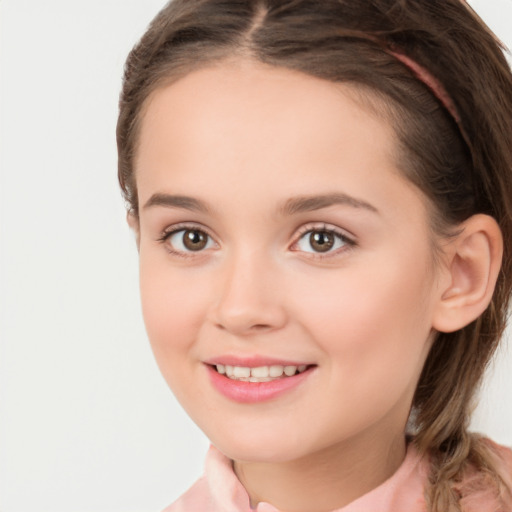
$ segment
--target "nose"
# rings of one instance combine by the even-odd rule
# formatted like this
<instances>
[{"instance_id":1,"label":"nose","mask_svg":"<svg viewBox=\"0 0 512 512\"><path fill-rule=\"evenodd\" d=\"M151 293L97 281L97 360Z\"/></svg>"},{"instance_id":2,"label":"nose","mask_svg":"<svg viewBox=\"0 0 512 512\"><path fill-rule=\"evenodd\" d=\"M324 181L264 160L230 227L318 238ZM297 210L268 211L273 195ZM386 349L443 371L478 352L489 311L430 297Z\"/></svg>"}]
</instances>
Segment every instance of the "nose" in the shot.
<instances>
[{"instance_id":1,"label":"nose","mask_svg":"<svg viewBox=\"0 0 512 512\"><path fill-rule=\"evenodd\" d=\"M218 289L217 301L213 305L211 312L211 319L216 327L238 336L247 336L252 334L277 330L283 327L287 321L287 317L284 305L280 299L282 295L279 286L279 272L260 255L254 254L238 257L225 262L225 271L221 273L221 278L217 281Z\"/></svg>"}]
</instances>

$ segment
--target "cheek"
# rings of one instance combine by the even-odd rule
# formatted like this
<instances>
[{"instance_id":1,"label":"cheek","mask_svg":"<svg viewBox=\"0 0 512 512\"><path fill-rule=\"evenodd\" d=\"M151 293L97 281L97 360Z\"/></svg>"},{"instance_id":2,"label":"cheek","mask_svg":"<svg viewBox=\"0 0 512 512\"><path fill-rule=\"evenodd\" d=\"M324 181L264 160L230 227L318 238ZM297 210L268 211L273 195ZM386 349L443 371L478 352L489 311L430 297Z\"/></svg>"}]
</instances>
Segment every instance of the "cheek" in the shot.
<instances>
[{"instance_id":1,"label":"cheek","mask_svg":"<svg viewBox=\"0 0 512 512\"><path fill-rule=\"evenodd\" d=\"M163 359L167 364L171 364L177 358L168 356L187 351L193 343L194 335L200 327L204 314L201 289L196 280L189 277L186 272L174 269L163 261L146 258L141 250L140 271L140 286L143 316L149 339L159 365Z\"/></svg>"},{"instance_id":2,"label":"cheek","mask_svg":"<svg viewBox=\"0 0 512 512\"><path fill-rule=\"evenodd\" d=\"M337 412L340 422L348 432L355 432L392 412L393 421L405 421L416 385L428 352L430 328L428 310L422 296L429 283L416 275L403 272L404 268L388 269L386 274L374 272L366 266L365 273L343 277L343 286L324 283L324 293L310 293L302 311L303 325L307 327L324 354L323 363L328 370L328 378L331 388L335 390ZM319 415L323 410L319 398Z\"/></svg>"},{"instance_id":3,"label":"cheek","mask_svg":"<svg viewBox=\"0 0 512 512\"><path fill-rule=\"evenodd\" d=\"M431 300L432 280L427 271L428 265L421 265L421 260L410 258L415 264L397 259L395 264L387 266L363 264L335 276L329 275L316 279L316 283L305 283L309 293L296 291L294 297L302 297L301 302L294 305L301 310L300 316L320 347L345 375L349 375L360 382L371 382L378 376L383 378L397 371L407 379L412 378L412 373L402 371L407 366L416 373L425 356L426 343L431 331ZM362 374L368 378L361 379Z\"/></svg>"},{"instance_id":4,"label":"cheek","mask_svg":"<svg viewBox=\"0 0 512 512\"><path fill-rule=\"evenodd\" d=\"M146 261L141 252L140 284L143 315L147 333L155 359L162 375L178 400L185 406L191 403L202 403L201 392L195 384L198 358L194 356L195 344L204 316L205 307L203 307L204 295L197 281L188 277L187 273L174 269L164 263Z\"/></svg>"}]
</instances>

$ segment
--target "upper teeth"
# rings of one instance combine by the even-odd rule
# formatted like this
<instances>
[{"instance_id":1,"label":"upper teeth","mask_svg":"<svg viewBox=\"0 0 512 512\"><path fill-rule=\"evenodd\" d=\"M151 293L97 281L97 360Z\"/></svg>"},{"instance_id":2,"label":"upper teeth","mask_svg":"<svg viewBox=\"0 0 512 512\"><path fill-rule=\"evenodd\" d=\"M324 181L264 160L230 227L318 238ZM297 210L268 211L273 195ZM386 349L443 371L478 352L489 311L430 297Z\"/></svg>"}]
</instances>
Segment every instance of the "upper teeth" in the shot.
<instances>
[{"instance_id":1,"label":"upper teeth","mask_svg":"<svg viewBox=\"0 0 512 512\"><path fill-rule=\"evenodd\" d=\"M300 373L305 371L307 367L306 365L293 366L293 365L286 366L278 365L254 367L245 367L217 364L216 368L219 374L225 374L231 378L251 381L254 382L266 381L275 378L279 378L283 376L293 376L298 372Z\"/></svg>"}]
</instances>

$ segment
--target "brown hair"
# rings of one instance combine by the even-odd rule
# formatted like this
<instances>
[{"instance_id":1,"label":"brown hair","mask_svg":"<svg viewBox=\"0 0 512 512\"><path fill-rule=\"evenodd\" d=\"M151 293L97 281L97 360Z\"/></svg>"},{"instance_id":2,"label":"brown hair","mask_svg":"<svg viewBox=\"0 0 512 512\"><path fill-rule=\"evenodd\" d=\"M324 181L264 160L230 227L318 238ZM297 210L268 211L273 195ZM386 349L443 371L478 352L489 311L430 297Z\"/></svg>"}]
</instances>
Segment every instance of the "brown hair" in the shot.
<instances>
[{"instance_id":1,"label":"brown hair","mask_svg":"<svg viewBox=\"0 0 512 512\"><path fill-rule=\"evenodd\" d=\"M502 231L505 245L502 267L491 304L479 319L455 333L439 333L425 364L412 405L414 440L421 453L428 453L433 462L427 498L431 512L461 511L466 491L460 485L463 476L476 469L494 490L502 508L511 497L503 475L498 475L495 453L486 441L467 432L474 396L504 330L512 282L512 75L500 47L491 32L468 6L457 0L173 0L159 13L126 62L117 132L119 159L119 182L131 213L138 216L137 190L133 163L136 155L139 123L150 93L197 68L234 57L248 58L275 66L297 70L326 80L356 84L371 105L392 122L400 144L399 165L405 176L423 191L432 205L432 228L445 236L462 221L479 212L495 217ZM394 56L393 51L407 55L438 79L454 102L460 120L459 124L428 87Z\"/></svg>"}]
</instances>

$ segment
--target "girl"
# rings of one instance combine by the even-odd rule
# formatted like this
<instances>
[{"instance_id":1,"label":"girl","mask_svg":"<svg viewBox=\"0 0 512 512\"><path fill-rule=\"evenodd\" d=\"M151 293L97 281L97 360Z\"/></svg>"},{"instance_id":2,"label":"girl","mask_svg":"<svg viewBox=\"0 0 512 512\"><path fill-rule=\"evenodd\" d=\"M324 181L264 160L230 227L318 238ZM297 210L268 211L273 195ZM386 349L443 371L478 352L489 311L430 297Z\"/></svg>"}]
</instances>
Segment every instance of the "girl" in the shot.
<instances>
[{"instance_id":1,"label":"girl","mask_svg":"<svg viewBox=\"0 0 512 512\"><path fill-rule=\"evenodd\" d=\"M405 512L512 511L512 452L466 430L476 390L503 332L512 282L512 76L498 42L467 5L459 0L174 0L159 14L127 60L118 124L119 178L129 209L127 218L137 235L143 312L150 341L162 373L184 407L212 442L204 476L168 511Z\"/></svg>"}]
</instances>

